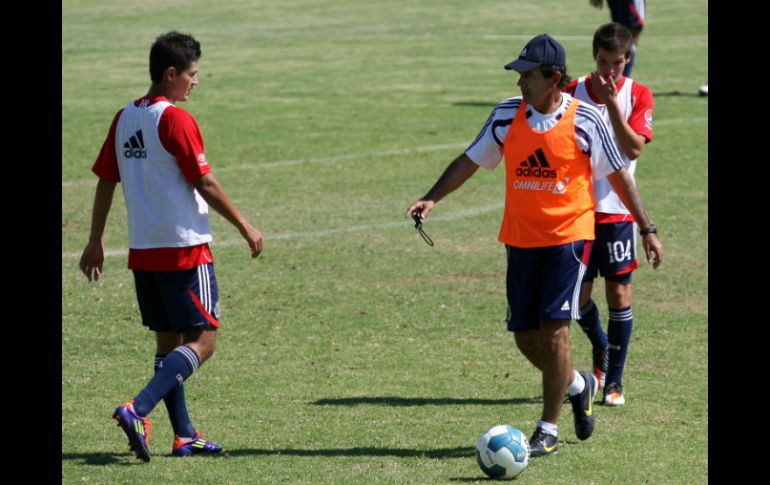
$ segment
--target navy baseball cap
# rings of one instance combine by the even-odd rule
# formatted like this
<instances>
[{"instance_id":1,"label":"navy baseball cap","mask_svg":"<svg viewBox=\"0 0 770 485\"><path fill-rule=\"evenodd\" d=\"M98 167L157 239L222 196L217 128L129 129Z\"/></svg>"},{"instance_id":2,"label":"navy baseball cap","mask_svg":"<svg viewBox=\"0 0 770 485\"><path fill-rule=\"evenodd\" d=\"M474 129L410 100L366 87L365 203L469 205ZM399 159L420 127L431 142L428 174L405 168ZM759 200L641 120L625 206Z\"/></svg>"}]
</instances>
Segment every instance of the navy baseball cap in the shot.
<instances>
[{"instance_id":1,"label":"navy baseball cap","mask_svg":"<svg viewBox=\"0 0 770 485\"><path fill-rule=\"evenodd\" d=\"M514 70L520 73L524 73L529 71L542 64L549 65L566 66L566 55L563 46L547 34L542 34L535 37L528 42L517 59L504 66L506 70Z\"/></svg>"}]
</instances>

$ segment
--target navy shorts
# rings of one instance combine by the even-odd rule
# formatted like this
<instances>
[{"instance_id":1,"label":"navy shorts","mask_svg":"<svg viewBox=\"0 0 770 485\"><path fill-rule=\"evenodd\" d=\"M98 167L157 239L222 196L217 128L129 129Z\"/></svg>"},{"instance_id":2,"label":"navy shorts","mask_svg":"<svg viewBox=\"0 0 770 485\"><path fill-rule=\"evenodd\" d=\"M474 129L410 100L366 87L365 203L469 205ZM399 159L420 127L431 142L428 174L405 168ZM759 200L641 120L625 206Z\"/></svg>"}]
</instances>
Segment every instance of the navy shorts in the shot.
<instances>
[{"instance_id":1,"label":"navy shorts","mask_svg":"<svg viewBox=\"0 0 770 485\"><path fill-rule=\"evenodd\" d=\"M639 267L637 259L636 226L635 222L622 222L618 223L596 224L594 245L588 266L585 282L592 282L599 275L612 282L623 284L631 283L632 277L632 271Z\"/></svg>"},{"instance_id":2,"label":"navy shorts","mask_svg":"<svg viewBox=\"0 0 770 485\"><path fill-rule=\"evenodd\" d=\"M580 291L593 241L582 240L562 245L538 248L519 248L506 245L508 261L506 284L508 304L508 330L513 332L539 328L540 321L551 320L576 320L580 318Z\"/></svg>"},{"instance_id":3,"label":"navy shorts","mask_svg":"<svg viewBox=\"0 0 770 485\"><path fill-rule=\"evenodd\" d=\"M631 28L643 27L645 20L645 14L646 0L607 0L611 15L612 20L625 26Z\"/></svg>"},{"instance_id":4,"label":"navy shorts","mask_svg":"<svg viewBox=\"0 0 770 485\"><path fill-rule=\"evenodd\" d=\"M154 331L166 331L183 332L196 331L219 327L219 309L218 288L213 264L209 263L187 270L171 272L159 272L139 270L133 270L137 297L143 324Z\"/></svg>"}]
</instances>

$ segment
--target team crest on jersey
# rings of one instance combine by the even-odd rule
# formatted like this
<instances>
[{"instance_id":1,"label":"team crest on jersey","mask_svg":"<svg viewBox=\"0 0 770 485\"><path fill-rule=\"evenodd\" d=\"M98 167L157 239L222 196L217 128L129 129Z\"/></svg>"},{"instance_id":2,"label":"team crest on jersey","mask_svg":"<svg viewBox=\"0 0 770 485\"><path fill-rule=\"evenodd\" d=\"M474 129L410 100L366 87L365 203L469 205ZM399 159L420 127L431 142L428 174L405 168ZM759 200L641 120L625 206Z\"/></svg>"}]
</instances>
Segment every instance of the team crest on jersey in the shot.
<instances>
[{"instance_id":1,"label":"team crest on jersey","mask_svg":"<svg viewBox=\"0 0 770 485\"><path fill-rule=\"evenodd\" d=\"M558 181L552 191L553 194L562 195L566 193L567 189L566 185L569 183L570 179L569 177L565 177L563 181ZM566 309L569 310L569 308Z\"/></svg>"},{"instance_id":2,"label":"team crest on jersey","mask_svg":"<svg viewBox=\"0 0 770 485\"><path fill-rule=\"evenodd\" d=\"M197 156L199 165L206 165L208 164L207 161L205 154L201 153Z\"/></svg>"},{"instance_id":3,"label":"team crest on jersey","mask_svg":"<svg viewBox=\"0 0 770 485\"><path fill-rule=\"evenodd\" d=\"M648 126L652 128L653 122L652 109L647 109L644 114L645 121Z\"/></svg>"}]
</instances>

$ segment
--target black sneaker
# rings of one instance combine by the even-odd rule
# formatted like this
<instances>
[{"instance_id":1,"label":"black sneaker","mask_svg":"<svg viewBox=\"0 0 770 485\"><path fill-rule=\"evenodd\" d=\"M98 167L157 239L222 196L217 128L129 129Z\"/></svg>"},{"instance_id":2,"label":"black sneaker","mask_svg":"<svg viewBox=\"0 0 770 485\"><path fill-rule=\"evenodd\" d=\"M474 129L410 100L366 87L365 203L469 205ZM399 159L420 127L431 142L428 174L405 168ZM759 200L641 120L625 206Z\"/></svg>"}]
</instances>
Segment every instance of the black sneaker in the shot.
<instances>
[{"instance_id":1,"label":"black sneaker","mask_svg":"<svg viewBox=\"0 0 770 485\"><path fill-rule=\"evenodd\" d=\"M584 390L579 394L574 396L570 396L569 399L573 407L574 421L576 436L581 440L587 440L592 434L594 429L595 419L592 404L598 389L598 382L594 376L588 372L580 371L580 375L584 378L585 382Z\"/></svg>"},{"instance_id":2,"label":"black sneaker","mask_svg":"<svg viewBox=\"0 0 770 485\"><path fill-rule=\"evenodd\" d=\"M603 389L605 385L606 376L608 369L608 356L609 358L608 348L600 349L594 348L592 352L593 354L593 372L598 382L598 388Z\"/></svg>"},{"instance_id":3,"label":"black sneaker","mask_svg":"<svg viewBox=\"0 0 770 485\"><path fill-rule=\"evenodd\" d=\"M529 457L535 457L544 456L558 453L558 446L557 437L547 433L539 426L538 426L529 441Z\"/></svg>"}]
</instances>

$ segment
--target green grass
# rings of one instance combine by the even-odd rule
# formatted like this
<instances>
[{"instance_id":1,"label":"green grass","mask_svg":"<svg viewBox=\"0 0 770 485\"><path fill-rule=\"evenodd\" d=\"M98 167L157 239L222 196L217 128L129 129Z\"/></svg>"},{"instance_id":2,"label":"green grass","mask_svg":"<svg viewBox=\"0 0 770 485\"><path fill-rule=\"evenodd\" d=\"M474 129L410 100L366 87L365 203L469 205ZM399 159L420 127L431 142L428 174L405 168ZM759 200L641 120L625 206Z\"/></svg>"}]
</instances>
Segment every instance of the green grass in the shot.
<instances>
[{"instance_id":1,"label":"green grass","mask_svg":"<svg viewBox=\"0 0 770 485\"><path fill-rule=\"evenodd\" d=\"M425 226L437 246L427 247L401 214L473 139L498 100L518 94L515 75L501 68L519 53L528 36L547 32L564 41L573 78L591 70L590 35L610 14L578 0L533 2L278 0L132 2L71 0L62 5L62 483L461 483L484 479L473 458L473 444L487 427L505 422L530 433L541 411L540 377L518 351L505 328L504 251L496 239L504 198L503 170L481 171L440 204ZM656 92L654 141L645 150L636 173L643 197L665 246L665 262L656 272L646 264L634 275L635 328L625 376L628 406L618 409L598 408L597 431L589 441L577 443L567 406L560 428L561 454L534 461L519 479L527 483L698 483L707 480L708 418L708 277L707 157L708 99L693 96L708 79L707 2L674 0L650 5L634 76ZM162 404L153 413L152 463L142 464L128 453L124 436L109 417L114 406L133 397L152 375L153 336L139 325L131 273L126 270L126 221L122 195L116 195L105 241L110 254L102 281L88 284L77 269L77 258L87 239L95 178L90 170L116 109L147 91L147 52L156 35L171 29L189 31L202 42L201 83L184 107L198 119L214 171L236 204L266 236L265 252L253 262L237 231L216 214L212 217L223 320L217 353L185 384L194 423L227 450L220 458L179 460L168 457L173 435ZM574 324L573 355L577 367L590 366L590 346Z\"/></svg>"}]
</instances>

